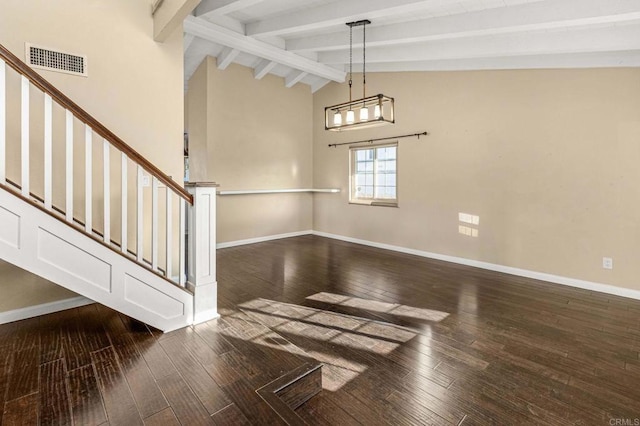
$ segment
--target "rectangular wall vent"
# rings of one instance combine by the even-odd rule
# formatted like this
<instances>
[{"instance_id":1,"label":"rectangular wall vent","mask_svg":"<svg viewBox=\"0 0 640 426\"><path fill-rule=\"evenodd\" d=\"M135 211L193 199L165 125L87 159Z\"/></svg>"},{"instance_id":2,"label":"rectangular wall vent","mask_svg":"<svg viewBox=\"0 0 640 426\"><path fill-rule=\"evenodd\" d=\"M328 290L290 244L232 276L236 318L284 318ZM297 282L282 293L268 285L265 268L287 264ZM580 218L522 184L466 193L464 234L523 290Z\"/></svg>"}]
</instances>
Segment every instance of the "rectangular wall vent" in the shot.
<instances>
[{"instance_id":1,"label":"rectangular wall vent","mask_svg":"<svg viewBox=\"0 0 640 426\"><path fill-rule=\"evenodd\" d=\"M82 76L87 76L87 57L82 55L77 55L38 46L26 42L26 55L27 63L34 68L59 72Z\"/></svg>"}]
</instances>

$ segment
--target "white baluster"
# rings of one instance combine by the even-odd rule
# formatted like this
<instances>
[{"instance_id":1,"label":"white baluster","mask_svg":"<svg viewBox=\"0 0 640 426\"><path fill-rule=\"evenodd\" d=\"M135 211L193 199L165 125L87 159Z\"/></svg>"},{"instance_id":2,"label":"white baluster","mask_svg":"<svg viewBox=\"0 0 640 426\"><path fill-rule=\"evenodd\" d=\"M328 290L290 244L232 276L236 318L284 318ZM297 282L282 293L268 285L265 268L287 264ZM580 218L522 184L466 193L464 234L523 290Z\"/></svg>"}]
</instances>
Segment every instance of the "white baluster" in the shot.
<instances>
[{"instance_id":1,"label":"white baluster","mask_svg":"<svg viewBox=\"0 0 640 426\"><path fill-rule=\"evenodd\" d=\"M0 183L5 185L6 179L6 77L6 69L5 62L0 59Z\"/></svg>"},{"instance_id":2,"label":"white baluster","mask_svg":"<svg viewBox=\"0 0 640 426\"><path fill-rule=\"evenodd\" d=\"M186 283L186 277L185 264L186 260L185 227L185 206L186 202L183 198L179 198L179 207L180 205L179 214L179 284L184 287Z\"/></svg>"},{"instance_id":3,"label":"white baluster","mask_svg":"<svg viewBox=\"0 0 640 426\"><path fill-rule=\"evenodd\" d=\"M45 207L48 211L52 209L52 99L50 95L46 94L44 96L44 199Z\"/></svg>"},{"instance_id":4,"label":"white baluster","mask_svg":"<svg viewBox=\"0 0 640 426\"><path fill-rule=\"evenodd\" d=\"M21 175L22 195L28 198L30 196L29 173L29 111L29 93L30 85L29 80L23 76L21 78L21 126Z\"/></svg>"},{"instance_id":5,"label":"white baluster","mask_svg":"<svg viewBox=\"0 0 640 426\"><path fill-rule=\"evenodd\" d=\"M66 169L66 201L65 206L66 220L71 223L73 223L73 115L70 110L66 110L66 163L65 161Z\"/></svg>"},{"instance_id":6,"label":"white baluster","mask_svg":"<svg viewBox=\"0 0 640 426\"><path fill-rule=\"evenodd\" d=\"M85 123L85 231L91 234L93 229L92 228L92 157L92 129Z\"/></svg>"},{"instance_id":7,"label":"white baluster","mask_svg":"<svg viewBox=\"0 0 640 426\"><path fill-rule=\"evenodd\" d=\"M157 271L158 267L158 201L158 181L156 177L152 175L152 269Z\"/></svg>"},{"instance_id":8,"label":"white baluster","mask_svg":"<svg viewBox=\"0 0 640 426\"><path fill-rule=\"evenodd\" d=\"M165 275L168 279L172 279L172 202L171 198L172 192L167 186L166 189L166 268Z\"/></svg>"},{"instance_id":9,"label":"white baluster","mask_svg":"<svg viewBox=\"0 0 640 426\"><path fill-rule=\"evenodd\" d=\"M138 164L137 169L137 230L136 228L137 236L136 243L137 247L136 252L138 262L143 262L143 171L142 167Z\"/></svg>"},{"instance_id":10,"label":"white baluster","mask_svg":"<svg viewBox=\"0 0 640 426\"><path fill-rule=\"evenodd\" d=\"M127 239L128 235L127 234L127 194L128 196L127 187L127 167L128 163L126 154L123 151L121 154L121 251L127 255L127 249L128 243Z\"/></svg>"},{"instance_id":11,"label":"white baluster","mask_svg":"<svg viewBox=\"0 0 640 426\"><path fill-rule=\"evenodd\" d=\"M103 191L104 205L104 217L103 234L104 242L109 245L111 244L110 229L110 145L106 138L103 142L103 183L104 187Z\"/></svg>"}]
</instances>

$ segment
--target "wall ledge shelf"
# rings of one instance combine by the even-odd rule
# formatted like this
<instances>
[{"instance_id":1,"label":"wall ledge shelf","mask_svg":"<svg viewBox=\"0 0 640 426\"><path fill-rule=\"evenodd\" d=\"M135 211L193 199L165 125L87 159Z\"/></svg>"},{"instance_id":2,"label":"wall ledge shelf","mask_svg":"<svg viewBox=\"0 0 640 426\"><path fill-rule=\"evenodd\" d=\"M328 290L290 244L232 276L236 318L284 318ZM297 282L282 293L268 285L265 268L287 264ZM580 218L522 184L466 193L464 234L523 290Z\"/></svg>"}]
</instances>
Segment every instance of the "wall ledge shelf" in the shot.
<instances>
[{"instance_id":1,"label":"wall ledge shelf","mask_svg":"<svg viewBox=\"0 0 640 426\"><path fill-rule=\"evenodd\" d=\"M220 190L216 193L219 195L238 195L261 194L291 193L337 193L341 192L340 189L335 188L323 189L314 189L304 188L302 189L276 189L254 190Z\"/></svg>"}]
</instances>

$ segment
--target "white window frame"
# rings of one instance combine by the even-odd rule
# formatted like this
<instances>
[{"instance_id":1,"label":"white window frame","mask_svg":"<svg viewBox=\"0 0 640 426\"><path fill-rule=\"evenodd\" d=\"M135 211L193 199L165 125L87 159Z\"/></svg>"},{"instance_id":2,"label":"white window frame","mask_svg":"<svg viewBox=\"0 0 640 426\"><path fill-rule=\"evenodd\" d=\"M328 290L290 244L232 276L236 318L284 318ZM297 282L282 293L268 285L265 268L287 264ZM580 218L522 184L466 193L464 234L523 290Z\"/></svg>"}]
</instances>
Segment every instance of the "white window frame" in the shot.
<instances>
[{"instance_id":1,"label":"white window frame","mask_svg":"<svg viewBox=\"0 0 640 426\"><path fill-rule=\"evenodd\" d=\"M358 146L351 146L349 149L349 189L349 202L353 204L396 207L398 206L398 141L395 142L376 145ZM380 148L387 148L392 146L396 149L395 192L396 196L395 199L385 198L375 198L376 191L377 161L377 150ZM364 198L356 197L356 152L362 150L370 150L374 149L373 181L374 197L370 198Z\"/></svg>"}]
</instances>

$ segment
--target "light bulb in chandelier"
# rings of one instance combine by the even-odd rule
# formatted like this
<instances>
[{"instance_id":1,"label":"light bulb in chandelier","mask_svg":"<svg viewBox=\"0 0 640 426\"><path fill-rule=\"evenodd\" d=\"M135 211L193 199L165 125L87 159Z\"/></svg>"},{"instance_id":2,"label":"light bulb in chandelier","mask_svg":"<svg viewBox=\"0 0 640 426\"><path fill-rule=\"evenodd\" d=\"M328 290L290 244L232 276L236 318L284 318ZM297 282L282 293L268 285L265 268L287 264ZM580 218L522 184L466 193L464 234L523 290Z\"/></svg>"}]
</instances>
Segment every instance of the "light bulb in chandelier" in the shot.
<instances>
[{"instance_id":1,"label":"light bulb in chandelier","mask_svg":"<svg viewBox=\"0 0 640 426\"><path fill-rule=\"evenodd\" d=\"M375 119L379 119L381 115L381 112L380 105L375 105L374 110L374 117Z\"/></svg>"},{"instance_id":2,"label":"light bulb in chandelier","mask_svg":"<svg viewBox=\"0 0 640 426\"><path fill-rule=\"evenodd\" d=\"M368 110L368 108L363 106L360 110L360 120L361 122L368 121L369 117Z\"/></svg>"},{"instance_id":3,"label":"light bulb in chandelier","mask_svg":"<svg viewBox=\"0 0 640 426\"><path fill-rule=\"evenodd\" d=\"M333 124L337 126L340 126L342 123L342 115L340 111L339 110L335 112L333 119Z\"/></svg>"},{"instance_id":4,"label":"light bulb in chandelier","mask_svg":"<svg viewBox=\"0 0 640 426\"><path fill-rule=\"evenodd\" d=\"M349 124L353 124L355 121L355 115L353 110L348 110L346 114L346 123Z\"/></svg>"}]
</instances>

